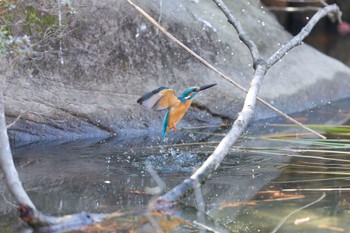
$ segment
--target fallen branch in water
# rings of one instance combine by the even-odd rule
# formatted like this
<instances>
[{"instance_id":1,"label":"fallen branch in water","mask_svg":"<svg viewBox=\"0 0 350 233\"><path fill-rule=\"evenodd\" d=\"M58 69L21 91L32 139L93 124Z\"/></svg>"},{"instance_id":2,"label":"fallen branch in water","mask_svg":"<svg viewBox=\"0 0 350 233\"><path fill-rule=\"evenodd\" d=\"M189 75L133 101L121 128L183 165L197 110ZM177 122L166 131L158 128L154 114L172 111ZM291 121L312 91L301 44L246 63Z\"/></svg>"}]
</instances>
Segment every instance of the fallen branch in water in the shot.
<instances>
[{"instance_id":1,"label":"fallen branch in water","mask_svg":"<svg viewBox=\"0 0 350 233\"><path fill-rule=\"evenodd\" d=\"M4 99L2 91L0 91L0 167L4 175L6 185L11 194L19 205L18 212L19 217L26 223L34 228L40 228L40 231L46 232L61 231L67 229L81 228L81 227L91 223L100 221L107 215L97 214L91 214L83 212L77 214L60 217L56 217L45 215L38 211L23 187L14 164L8 138L6 122L5 122Z\"/></svg>"}]
</instances>

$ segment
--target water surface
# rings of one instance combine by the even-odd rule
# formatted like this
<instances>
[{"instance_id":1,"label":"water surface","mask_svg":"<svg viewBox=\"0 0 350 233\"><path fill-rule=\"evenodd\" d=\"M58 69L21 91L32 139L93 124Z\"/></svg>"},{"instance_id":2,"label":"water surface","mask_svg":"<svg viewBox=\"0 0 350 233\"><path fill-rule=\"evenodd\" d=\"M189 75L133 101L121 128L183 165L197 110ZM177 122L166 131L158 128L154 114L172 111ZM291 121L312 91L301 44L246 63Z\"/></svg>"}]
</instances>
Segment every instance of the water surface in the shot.
<instances>
[{"instance_id":1,"label":"water surface","mask_svg":"<svg viewBox=\"0 0 350 233\"><path fill-rule=\"evenodd\" d=\"M203 196L205 213L229 232L271 232L278 227L279 232L350 232L350 195L349 191L350 163L347 147L335 149L345 153L339 154L330 152L314 151L309 152L301 151L308 143L283 140L271 140L273 134L287 130L277 126L273 127L260 122L248 130L232 149L218 170L200 191ZM98 213L109 213L115 211L126 211L147 205L154 196L147 192L147 188L158 186L146 165L150 164L167 186L166 191L177 185L191 174L212 152L226 129L220 129L207 136L191 131L180 132L200 141L206 141L193 144L179 143L175 145L171 143L160 143L157 137L150 140L142 138L123 141L105 140L78 141L67 143L46 143L12 148L15 162L26 190L39 210L47 214L60 215L75 213L83 211ZM0 190L3 201L0 202L0 233L19 232L23 227L15 214L16 208L13 201L2 183ZM197 208L199 204L193 195L182 201L184 206ZM176 232L191 232L199 230L179 226ZM288 131L295 138L304 131L294 128ZM144 140L148 142L143 145L131 143ZM324 195L323 199L312 205L309 205Z\"/></svg>"}]
</instances>

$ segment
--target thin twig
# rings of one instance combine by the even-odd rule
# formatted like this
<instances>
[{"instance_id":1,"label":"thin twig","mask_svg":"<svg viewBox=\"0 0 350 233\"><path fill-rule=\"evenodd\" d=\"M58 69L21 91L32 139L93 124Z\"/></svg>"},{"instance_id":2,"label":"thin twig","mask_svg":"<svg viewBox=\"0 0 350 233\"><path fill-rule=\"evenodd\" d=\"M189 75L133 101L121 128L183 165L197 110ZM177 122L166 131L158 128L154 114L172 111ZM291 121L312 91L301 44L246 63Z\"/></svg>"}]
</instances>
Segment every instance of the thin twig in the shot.
<instances>
[{"instance_id":1,"label":"thin twig","mask_svg":"<svg viewBox=\"0 0 350 233\"><path fill-rule=\"evenodd\" d=\"M316 200L300 208L295 210L287 215L286 217L282 219L278 225L270 232L273 233L277 232L286 221L286 220L294 214L313 205L321 201L326 195L325 193L321 193L323 194Z\"/></svg>"},{"instance_id":2,"label":"thin twig","mask_svg":"<svg viewBox=\"0 0 350 233\"><path fill-rule=\"evenodd\" d=\"M59 50L60 62L62 66L64 63L62 48L62 32L60 29L59 38ZM63 28L62 27L62 21L61 4L61 0L57 0L58 6L58 13L59 29Z\"/></svg>"},{"instance_id":3,"label":"thin twig","mask_svg":"<svg viewBox=\"0 0 350 233\"><path fill-rule=\"evenodd\" d=\"M301 45L302 42L309 34L318 21L322 18L327 15L331 12L336 12L337 16L341 15L339 8L336 4L332 4L320 9L308 22L301 30L300 32L289 41L283 45L282 45L280 49L275 52L267 61L268 69L272 66L286 55L290 50L299 45Z\"/></svg>"},{"instance_id":4,"label":"thin twig","mask_svg":"<svg viewBox=\"0 0 350 233\"><path fill-rule=\"evenodd\" d=\"M166 35L166 36L177 44L184 49L204 65L220 76L222 78L238 88L240 90L247 93L249 91L248 90L220 71L204 59L189 48L176 38L170 33L148 14L130 0L125 0L133 7L148 20L156 27ZM264 100L262 98L258 97L258 101L275 112L283 117L287 120L297 125L319 137L323 139L326 139L326 137L311 129L305 126L299 122L284 113ZM251 55L253 56L257 56L258 55L253 55L255 52ZM250 47L247 44L248 48Z\"/></svg>"},{"instance_id":5,"label":"thin twig","mask_svg":"<svg viewBox=\"0 0 350 233\"><path fill-rule=\"evenodd\" d=\"M18 208L18 205L17 205L13 203L8 200L7 199L4 193L2 195L5 202L16 209Z\"/></svg>"},{"instance_id":6,"label":"thin twig","mask_svg":"<svg viewBox=\"0 0 350 233\"><path fill-rule=\"evenodd\" d=\"M6 126L7 129L11 128L14 124L15 125L22 116L27 113L27 110L26 110L22 112L15 118L15 120L14 121L7 125Z\"/></svg>"},{"instance_id":7,"label":"thin twig","mask_svg":"<svg viewBox=\"0 0 350 233\"><path fill-rule=\"evenodd\" d=\"M266 8L270 10L270 11L274 11L291 12L300 12L313 11L317 11L321 8L319 7L312 6L296 7L280 7L270 6Z\"/></svg>"}]
</instances>

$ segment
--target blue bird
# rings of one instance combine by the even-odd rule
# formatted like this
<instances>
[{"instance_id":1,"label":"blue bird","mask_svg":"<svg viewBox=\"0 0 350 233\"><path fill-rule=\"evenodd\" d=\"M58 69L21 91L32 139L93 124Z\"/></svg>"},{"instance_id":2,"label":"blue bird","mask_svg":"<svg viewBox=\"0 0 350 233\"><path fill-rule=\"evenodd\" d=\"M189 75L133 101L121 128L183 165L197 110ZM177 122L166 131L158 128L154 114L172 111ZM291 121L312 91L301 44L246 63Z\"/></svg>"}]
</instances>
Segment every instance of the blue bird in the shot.
<instances>
[{"instance_id":1,"label":"blue bird","mask_svg":"<svg viewBox=\"0 0 350 233\"><path fill-rule=\"evenodd\" d=\"M192 87L183 92L180 96L175 96L174 90L167 87L160 87L157 89L147 93L136 101L148 109L159 110L167 109L163 122L162 139L164 140L166 132L167 132L171 129L176 132L176 124L180 121L187 111L193 100L196 95L201 91L207 89L216 85L217 84L210 84L205 86L197 87Z\"/></svg>"}]
</instances>

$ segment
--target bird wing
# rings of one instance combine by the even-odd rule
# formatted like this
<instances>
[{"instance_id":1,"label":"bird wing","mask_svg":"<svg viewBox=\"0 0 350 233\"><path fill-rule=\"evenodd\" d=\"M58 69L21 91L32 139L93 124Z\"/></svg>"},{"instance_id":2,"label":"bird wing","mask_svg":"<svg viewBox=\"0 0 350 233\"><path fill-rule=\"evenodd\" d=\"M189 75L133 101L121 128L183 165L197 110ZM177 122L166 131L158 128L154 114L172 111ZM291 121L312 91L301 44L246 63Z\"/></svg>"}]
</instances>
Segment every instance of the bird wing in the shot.
<instances>
[{"instance_id":1,"label":"bird wing","mask_svg":"<svg viewBox=\"0 0 350 233\"><path fill-rule=\"evenodd\" d=\"M157 110L161 110L166 109L175 105L181 101L175 96L173 89L171 89L167 87L161 87L157 89L145 94L145 95L138 99L137 102L145 107L149 109Z\"/></svg>"}]
</instances>

